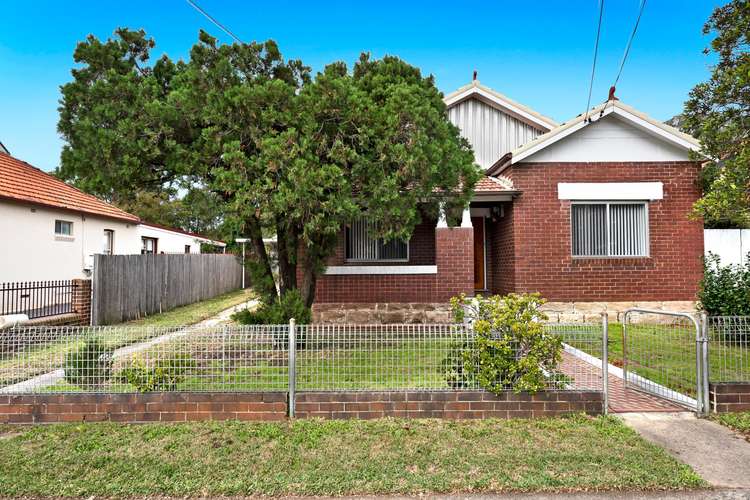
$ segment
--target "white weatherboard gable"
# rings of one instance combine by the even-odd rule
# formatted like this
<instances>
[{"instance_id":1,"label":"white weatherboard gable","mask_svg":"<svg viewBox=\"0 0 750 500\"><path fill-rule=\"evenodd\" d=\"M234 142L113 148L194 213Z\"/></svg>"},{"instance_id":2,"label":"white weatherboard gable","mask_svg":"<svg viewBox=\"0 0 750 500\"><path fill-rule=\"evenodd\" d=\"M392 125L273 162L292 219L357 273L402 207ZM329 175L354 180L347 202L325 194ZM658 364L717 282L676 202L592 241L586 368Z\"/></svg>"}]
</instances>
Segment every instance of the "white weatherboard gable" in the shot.
<instances>
[{"instance_id":1,"label":"white weatherboard gable","mask_svg":"<svg viewBox=\"0 0 750 500\"><path fill-rule=\"evenodd\" d=\"M475 154L475 162L484 169L488 168L506 153L528 142L541 135L543 131L519 120L505 112L478 99L471 98L462 101L449 108L448 113L449 120L460 129L461 135L469 141Z\"/></svg>"},{"instance_id":2,"label":"white weatherboard gable","mask_svg":"<svg viewBox=\"0 0 750 500\"><path fill-rule=\"evenodd\" d=\"M639 127L612 113L592 123L579 129L551 145L527 156L519 161L538 162L629 162L668 161L686 161L690 159L688 149L672 142L665 141L663 137L648 129Z\"/></svg>"},{"instance_id":3,"label":"white weatherboard gable","mask_svg":"<svg viewBox=\"0 0 750 500\"><path fill-rule=\"evenodd\" d=\"M624 183L613 182L609 183L558 183L558 199L563 200L589 201L600 200L614 201L625 200L659 200L663 199L663 184L660 182L640 182Z\"/></svg>"},{"instance_id":4,"label":"white weatherboard gable","mask_svg":"<svg viewBox=\"0 0 750 500\"><path fill-rule=\"evenodd\" d=\"M622 161L662 161L690 159L689 152L700 153L700 143L693 137L650 117L619 101L609 101L593 108L587 115L581 115L540 136L534 140L516 149L501 163L494 165L491 169L493 175L502 172L507 166L525 161L547 161L558 162L566 158L570 161L583 162ZM541 152L547 150L571 137L598 126L600 130L591 136L589 141L579 140L567 145L569 147L556 152L560 154L542 156ZM608 121L614 126L608 129L600 127ZM662 140L667 146L649 140ZM603 144L593 144L598 141Z\"/></svg>"}]
</instances>

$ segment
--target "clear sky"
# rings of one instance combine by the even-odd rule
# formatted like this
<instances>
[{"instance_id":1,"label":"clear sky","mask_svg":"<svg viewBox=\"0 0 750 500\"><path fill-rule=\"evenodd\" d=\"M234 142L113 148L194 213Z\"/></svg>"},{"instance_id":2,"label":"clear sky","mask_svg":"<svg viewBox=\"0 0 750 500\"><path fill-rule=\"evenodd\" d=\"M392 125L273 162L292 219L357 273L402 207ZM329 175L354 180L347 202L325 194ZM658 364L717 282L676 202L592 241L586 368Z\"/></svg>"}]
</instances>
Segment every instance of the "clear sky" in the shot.
<instances>
[{"instance_id":1,"label":"clear sky","mask_svg":"<svg viewBox=\"0 0 750 500\"><path fill-rule=\"evenodd\" d=\"M313 2L216 0L195 1L245 41L275 39L286 57L301 59L315 71L338 59L351 64L363 50L375 55L394 54L436 76L438 87L446 94L469 82L475 69L482 83L557 120L564 121L585 110L598 12L598 0L432 1ZM232 40L182 0L77 1L25 0L3 0L0 18L0 139L12 154L48 171L58 165L62 142L56 132L59 86L69 80L74 46L90 33L100 38L110 37L116 27L144 28L157 44L153 59L165 52L173 58L185 58L202 27L226 43ZM701 52L709 41L700 30L713 9L724 2L708 0L649 0L616 94L625 102L663 121L680 112L691 87L708 77L711 59ZM638 12L639 0L606 0L599 57L592 104L605 100Z\"/></svg>"}]
</instances>

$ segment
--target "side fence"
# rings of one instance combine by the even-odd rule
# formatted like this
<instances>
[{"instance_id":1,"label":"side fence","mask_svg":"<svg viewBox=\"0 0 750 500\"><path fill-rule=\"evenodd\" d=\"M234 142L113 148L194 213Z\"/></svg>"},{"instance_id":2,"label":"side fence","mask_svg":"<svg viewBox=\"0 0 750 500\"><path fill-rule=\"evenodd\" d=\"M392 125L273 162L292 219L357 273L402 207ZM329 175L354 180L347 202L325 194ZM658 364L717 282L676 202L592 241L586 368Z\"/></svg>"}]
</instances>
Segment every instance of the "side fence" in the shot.
<instances>
[{"instance_id":1,"label":"side fence","mask_svg":"<svg viewBox=\"0 0 750 500\"><path fill-rule=\"evenodd\" d=\"M94 261L92 311L92 325L103 325L122 322L169 310L179 306L201 301L240 288L242 283L242 267L235 255L215 254L158 254L154 255L96 255Z\"/></svg>"}]
</instances>

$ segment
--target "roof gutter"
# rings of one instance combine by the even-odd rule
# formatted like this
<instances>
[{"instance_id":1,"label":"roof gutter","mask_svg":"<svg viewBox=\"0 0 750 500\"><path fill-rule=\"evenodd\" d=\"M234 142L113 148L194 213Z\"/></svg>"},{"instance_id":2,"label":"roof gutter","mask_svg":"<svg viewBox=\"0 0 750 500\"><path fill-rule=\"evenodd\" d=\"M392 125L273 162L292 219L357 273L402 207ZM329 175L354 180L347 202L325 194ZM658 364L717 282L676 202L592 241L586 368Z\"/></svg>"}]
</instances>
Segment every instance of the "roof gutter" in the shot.
<instances>
[{"instance_id":1,"label":"roof gutter","mask_svg":"<svg viewBox=\"0 0 750 500\"><path fill-rule=\"evenodd\" d=\"M491 166L486 170L485 174L488 176L494 177L498 175L504 171L511 164L512 158L512 152L509 152L504 155Z\"/></svg>"}]
</instances>

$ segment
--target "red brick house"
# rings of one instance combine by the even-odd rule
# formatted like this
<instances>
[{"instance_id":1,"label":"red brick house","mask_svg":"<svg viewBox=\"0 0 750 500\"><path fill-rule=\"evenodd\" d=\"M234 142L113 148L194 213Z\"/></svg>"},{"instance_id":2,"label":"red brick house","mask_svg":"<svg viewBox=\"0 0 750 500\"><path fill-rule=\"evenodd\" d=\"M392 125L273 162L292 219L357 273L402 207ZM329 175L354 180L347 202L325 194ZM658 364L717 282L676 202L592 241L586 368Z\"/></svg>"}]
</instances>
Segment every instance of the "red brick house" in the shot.
<instances>
[{"instance_id":1,"label":"red brick house","mask_svg":"<svg viewBox=\"0 0 750 500\"><path fill-rule=\"evenodd\" d=\"M700 164L689 155L700 148L696 140L613 99L561 125L475 82L446 97L449 116L474 147L476 162L486 170L458 227L450 227L441 219L425 217L408 242L382 242L368 237L367 221L356 221L342 231L338 250L318 282L313 310L317 321L366 322L437 322L447 320L447 301L456 294L539 292L547 299L552 320L581 319L605 310L614 315L635 304L651 308L692 310L702 271L702 222L688 218L691 207L701 194L698 179Z\"/></svg>"}]
</instances>

